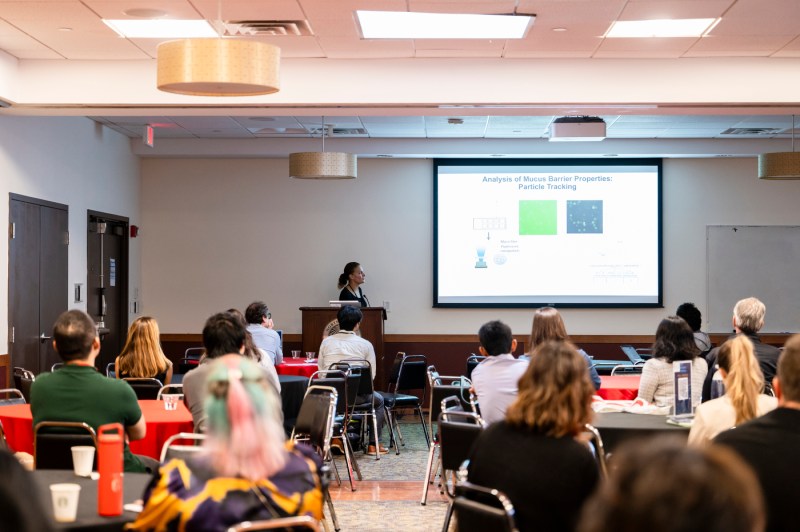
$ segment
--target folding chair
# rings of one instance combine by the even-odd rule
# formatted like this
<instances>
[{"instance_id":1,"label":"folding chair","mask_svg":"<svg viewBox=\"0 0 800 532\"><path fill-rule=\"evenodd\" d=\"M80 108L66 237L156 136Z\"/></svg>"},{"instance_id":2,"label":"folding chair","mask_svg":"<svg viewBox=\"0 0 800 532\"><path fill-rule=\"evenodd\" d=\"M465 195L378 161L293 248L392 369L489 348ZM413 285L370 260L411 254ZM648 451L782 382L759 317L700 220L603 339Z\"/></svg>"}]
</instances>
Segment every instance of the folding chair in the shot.
<instances>
[{"instance_id":1,"label":"folding chair","mask_svg":"<svg viewBox=\"0 0 800 532\"><path fill-rule=\"evenodd\" d=\"M201 443L206 439L206 435L194 433L178 433L169 437L163 444L160 456L160 461L162 464L169 460L177 458L181 459L185 459L194 454L202 450ZM190 445L174 443L183 440L190 440L194 443Z\"/></svg>"},{"instance_id":2,"label":"folding chair","mask_svg":"<svg viewBox=\"0 0 800 532\"><path fill-rule=\"evenodd\" d=\"M13 370L14 383L15 383L14 387L22 392L26 402L30 402L30 392L32 384L35 380L34 374L30 371L20 367L14 367Z\"/></svg>"},{"instance_id":3,"label":"folding chair","mask_svg":"<svg viewBox=\"0 0 800 532\"><path fill-rule=\"evenodd\" d=\"M154 378L135 378L129 377L123 379L131 386L136 394L138 399L143 400L151 399L156 399L159 391L163 386L162 382Z\"/></svg>"},{"instance_id":4,"label":"folding chair","mask_svg":"<svg viewBox=\"0 0 800 532\"><path fill-rule=\"evenodd\" d=\"M338 392L334 387L312 385L307 390L291 438L295 442L304 442L311 446L321 457L326 468L321 474L327 474L329 465L333 462L330 449L334 429L338 398ZM330 511L335 530L339 531L340 527L329 491L327 482L323 482L323 491L324 497Z\"/></svg>"},{"instance_id":5,"label":"folding chair","mask_svg":"<svg viewBox=\"0 0 800 532\"><path fill-rule=\"evenodd\" d=\"M466 481L460 481L456 486L456 496L452 503L452 513L456 518L458 532L484 532L488 530L495 532L517 532L514 508L508 497L498 490L479 486ZM446 528L449 524L450 513L443 524Z\"/></svg>"},{"instance_id":6,"label":"folding chair","mask_svg":"<svg viewBox=\"0 0 800 532\"><path fill-rule=\"evenodd\" d=\"M39 469L73 469L73 464L71 446L83 446L90 445L96 447L96 432L91 426L83 422L41 421L34 428L34 468Z\"/></svg>"},{"instance_id":7,"label":"folding chair","mask_svg":"<svg viewBox=\"0 0 800 532\"><path fill-rule=\"evenodd\" d=\"M331 365L330 369L338 369L337 366L342 365L346 365L350 371L359 375L358 386L355 397L373 397L375 393L374 386L374 382L372 378L372 368L369 361L360 359L345 359ZM352 406L351 413L351 417L360 418L365 421L369 418L372 422L373 428L373 433L375 436L376 446L380 446L377 423L377 415L373 401L369 400L362 403L355 400ZM389 426L389 416L384 407L379 415L383 415ZM380 460L380 452L376 452L376 460ZM362 441L365 427L362 422ZM396 450L396 454L400 454L395 443Z\"/></svg>"},{"instance_id":8,"label":"folding chair","mask_svg":"<svg viewBox=\"0 0 800 532\"><path fill-rule=\"evenodd\" d=\"M603 479L607 478L608 474L608 471L606 459L607 458L602 438L599 430L590 424L585 424L584 432L588 434L590 438L590 443L594 446L593 453L598 464L598 468Z\"/></svg>"},{"instance_id":9,"label":"folding chair","mask_svg":"<svg viewBox=\"0 0 800 532\"><path fill-rule=\"evenodd\" d=\"M116 378L115 371L115 362L111 362L106 365L105 373L108 378Z\"/></svg>"},{"instance_id":10,"label":"folding chair","mask_svg":"<svg viewBox=\"0 0 800 532\"><path fill-rule=\"evenodd\" d=\"M481 417L472 412L467 412L451 409L445 409L443 404L443 411L439 414L440 458L442 473L441 491L449 496L452 500L455 496L456 474L464 461L468 459L473 445L482 432L485 425ZM453 490L448 489L448 471L452 479ZM457 405L457 399L452 402Z\"/></svg>"},{"instance_id":11,"label":"folding chair","mask_svg":"<svg viewBox=\"0 0 800 532\"><path fill-rule=\"evenodd\" d=\"M244 522L229 528L227 532L245 532L280 529L283 530L307 530L316 532L320 532L319 522L309 516L297 516L295 517L278 518L274 519L249 522Z\"/></svg>"},{"instance_id":12,"label":"folding chair","mask_svg":"<svg viewBox=\"0 0 800 532\"><path fill-rule=\"evenodd\" d=\"M157 400L161 400L163 394L173 394L180 395L181 399L182 399L184 395L183 390L183 384L169 384L163 386L158 390L156 398Z\"/></svg>"},{"instance_id":13,"label":"folding chair","mask_svg":"<svg viewBox=\"0 0 800 532\"><path fill-rule=\"evenodd\" d=\"M476 355L473 353L467 358L466 367L466 372L465 374L467 378L471 379L472 372L478 364L487 357Z\"/></svg>"},{"instance_id":14,"label":"folding chair","mask_svg":"<svg viewBox=\"0 0 800 532\"><path fill-rule=\"evenodd\" d=\"M7 388L3 389L0 389L0 396L5 396L0 398L0 406L19 404L25 404L26 402L25 398L21 391L15 388Z\"/></svg>"},{"instance_id":15,"label":"folding chair","mask_svg":"<svg viewBox=\"0 0 800 532\"><path fill-rule=\"evenodd\" d=\"M396 410L411 408L418 414L425 438L427 446L430 447L430 439L422 412L422 407L427 387L427 370L426 357L422 355L407 355L399 352L395 362L397 369L397 378L390 385L389 392L382 393L389 416L389 424L393 441L395 429L400 442L404 446L404 441L396 417ZM422 390L422 397L405 393L413 390Z\"/></svg>"},{"instance_id":16,"label":"folding chair","mask_svg":"<svg viewBox=\"0 0 800 532\"><path fill-rule=\"evenodd\" d=\"M187 348L184 353L184 358L196 360L200 360L205 353L205 347L193 347L191 348Z\"/></svg>"},{"instance_id":17,"label":"folding chair","mask_svg":"<svg viewBox=\"0 0 800 532\"><path fill-rule=\"evenodd\" d=\"M55 362L51 367L51 372L54 372L63 367L64 367L65 364L62 362Z\"/></svg>"},{"instance_id":18,"label":"folding chair","mask_svg":"<svg viewBox=\"0 0 800 532\"><path fill-rule=\"evenodd\" d=\"M347 433L347 427L350 417L350 404L348 400L352 393L350 384L358 385L354 381L352 376L340 370L321 370L312 374L309 380L309 389L313 386L324 386L334 388L337 392L336 414L334 418L334 435L342 439L343 448L351 489L355 491L353 472L355 471L359 481L363 479L359 466L353 455L353 451ZM331 462L334 466L334 471L341 485L335 463Z\"/></svg>"}]
</instances>

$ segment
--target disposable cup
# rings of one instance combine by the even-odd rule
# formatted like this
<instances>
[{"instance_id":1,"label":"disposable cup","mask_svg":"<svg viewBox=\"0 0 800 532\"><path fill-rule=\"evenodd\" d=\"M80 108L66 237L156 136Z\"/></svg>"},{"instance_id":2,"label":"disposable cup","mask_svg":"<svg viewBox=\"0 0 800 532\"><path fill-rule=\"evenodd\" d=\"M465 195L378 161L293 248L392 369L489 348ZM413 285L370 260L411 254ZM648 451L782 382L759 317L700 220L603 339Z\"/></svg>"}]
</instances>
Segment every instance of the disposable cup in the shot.
<instances>
[{"instance_id":1,"label":"disposable cup","mask_svg":"<svg viewBox=\"0 0 800 532\"><path fill-rule=\"evenodd\" d=\"M95 446L72 446L71 448L73 461L73 468L76 476L84 477L88 477L92 474L95 450Z\"/></svg>"},{"instance_id":2,"label":"disposable cup","mask_svg":"<svg viewBox=\"0 0 800 532\"><path fill-rule=\"evenodd\" d=\"M306 359L307 361L311 361L315 359L316 355L316 352L306 352Z\"/></svg>"},{"instance_id":3,"label":"disposable cup","mask_svg":"<svg viewBox=\"0 0 800 532\"><path fill-rule=\"evenodd\" d=\"M180 398L180 394L163 394L162 397L164 404L165 410L176 410Z\"/></svg>"},{"instance_id":4,"label":"disposable cup","mask_svg":"<svg viewBox=\"0 0 800 532\"><path fill-rule=\"evenodd\" d=\"M301 355L301 351L299 350L292 350L291 353L292 358L297 359L295 358L300 358Z\"/></svg>"},{"instance_id":5,"label":"disposable cup","mask_svg":"<svg viewBox=\"0 0 800 532\"><path fill-rule=\"evenodd\" d=\"M80 489L80 485L71 483L60 483L50 485L54 513L54 517L57 522L75 522L77 515L78 504Z\"/></svg>"}]
</instances>

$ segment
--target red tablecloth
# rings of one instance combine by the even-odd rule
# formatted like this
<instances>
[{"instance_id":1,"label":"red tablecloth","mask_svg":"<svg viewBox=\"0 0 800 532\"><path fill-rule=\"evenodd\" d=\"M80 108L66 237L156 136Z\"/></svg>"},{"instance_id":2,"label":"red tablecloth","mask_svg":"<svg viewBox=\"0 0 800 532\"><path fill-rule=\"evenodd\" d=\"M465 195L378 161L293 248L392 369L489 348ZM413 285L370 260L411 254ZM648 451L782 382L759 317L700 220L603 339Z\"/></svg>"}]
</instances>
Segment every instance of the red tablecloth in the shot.
<instances>
[{"instance_id":1,"label":"red tablecloth","mask_svg":"<svg viewBox=\"0 0 800 532\"><path fill-rule=\"evenodd\" d=\"M280 375L292 375L309 377L318 370L318 360L314 359L310 362L303 358L294 359L285 357L282 363L276 366L277 373Z\"/></svg>"},{"instance_id":2,"label":"red tablecloth","mask_svg":"<svg viewBox=\"0 0 800 532\"><path fill-rule=\"evenodd\" d=\"M193 425L191 415L182 402L178 403L177 409L173 411L166 411L163 406L163 401L149 400L140 400L139 403L146 421L147 430L145 438L140 440L129 443L132 453L145 455L158 459L164 442L171 436L180 432L193 432ZM0 420L3 426L9 446L15 451L27 452L33 454L33 434L32 417L29 404L0 406Z\"/></svg>"},{"instance_id":3,"label":"red tablecloth","mask_svg":"<svg viewBox=\"0 0 800 532\"><path fill-rule=\"evenodd\" d=\"M601 379L601 386L597 393L598 395L607 400L632 400L637 397L640 379L640 375L620 375L608 376L604 375L600 377Z\"/></svg>"}]
</instances>

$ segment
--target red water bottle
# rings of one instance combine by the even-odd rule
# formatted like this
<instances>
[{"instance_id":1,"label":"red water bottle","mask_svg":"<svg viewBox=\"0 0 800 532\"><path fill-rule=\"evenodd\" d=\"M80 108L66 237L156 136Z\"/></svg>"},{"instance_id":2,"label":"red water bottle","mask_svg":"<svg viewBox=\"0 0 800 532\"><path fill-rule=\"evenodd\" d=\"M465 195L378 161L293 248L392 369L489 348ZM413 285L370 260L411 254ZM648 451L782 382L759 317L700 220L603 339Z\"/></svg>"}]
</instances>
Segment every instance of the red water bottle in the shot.
<instances>
[{"instance_id":1,"label":"red water bottle","mask_svg":"<svg viewBox=\"0 0 800 532\"><path fill-rule=\"evenodd\" d=\"M122 514L123 506L123 468L124 430L122 425L117 423L99 426L97 434L98 468L99 475L98 486L98 514L102 516L117 516Z\"/></svg>"}]
</instances>

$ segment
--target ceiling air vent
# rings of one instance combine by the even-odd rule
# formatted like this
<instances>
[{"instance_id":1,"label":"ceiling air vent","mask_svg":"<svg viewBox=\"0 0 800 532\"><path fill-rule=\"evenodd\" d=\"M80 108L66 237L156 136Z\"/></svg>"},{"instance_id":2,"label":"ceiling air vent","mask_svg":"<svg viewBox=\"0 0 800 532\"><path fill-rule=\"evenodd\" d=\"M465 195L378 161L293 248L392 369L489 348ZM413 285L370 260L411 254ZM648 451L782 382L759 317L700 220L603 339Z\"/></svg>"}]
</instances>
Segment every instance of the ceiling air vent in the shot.
<instances>
[{"instance_id":1,"label":"ceiling air vent","mask_svg":"<svg viewBox=\"0 0 800 532\"><path fill-rule=\"evenodd\" d=\"M363 128L344 128L330 127L325 130L325 134L327 137L334 136L367 136L367 131ZM308 132L313 135L317 136L321 135L324 129L320 127L309 127Z\"/></svg>"},{"instance_id":2,"label":"ceiling air vent","mask_svg":"<svg viewBox=\"0 0 800 532\"><path fill-rule=\"evenodd\" d=\"M721 134L726 135L765 135L765 136L778 134L783 132L783 128L764 128L754 127L752 128L730 128L721 132Z\"/></svg>"},{"instance_id":3,"label":"ceiling air vent","mask_svg":"<svg viewBox=\"0 0 800 532\"><path fill-rule=\"evenodd\" d=\"M241 21L226 21L224 24L224 36L313 36L313 32L307 20L243 20Z\"/></svg>"}]
</instances>

